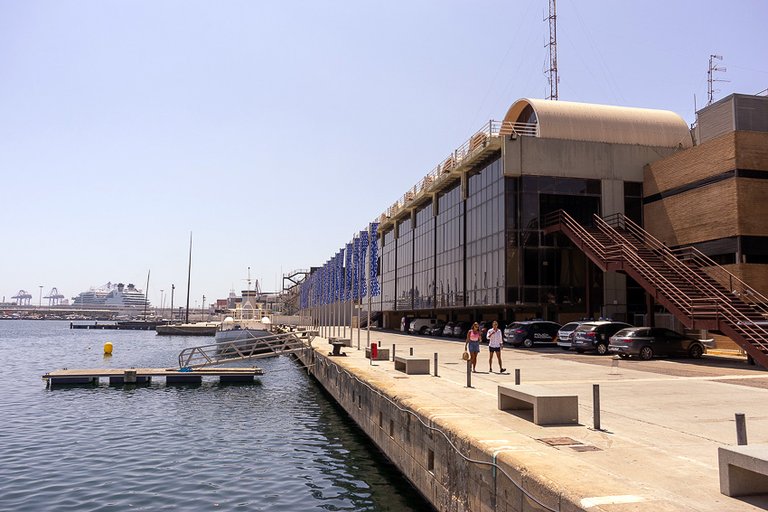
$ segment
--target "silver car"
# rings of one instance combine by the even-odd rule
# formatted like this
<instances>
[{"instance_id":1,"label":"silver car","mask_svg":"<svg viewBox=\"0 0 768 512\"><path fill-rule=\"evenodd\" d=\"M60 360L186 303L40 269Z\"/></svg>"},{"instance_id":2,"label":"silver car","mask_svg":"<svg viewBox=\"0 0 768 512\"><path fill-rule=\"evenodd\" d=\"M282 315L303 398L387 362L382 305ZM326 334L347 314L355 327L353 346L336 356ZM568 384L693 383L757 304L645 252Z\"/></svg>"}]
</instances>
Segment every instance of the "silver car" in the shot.
<instances>
[{"instance_id":1,"label":"silver car","mask_svg":"<svg viewBox=\"0 0 768 512\"><path fill-rule=\"evenodd\" d=\"M570 322L564 325L558 330L557 335L557 345L564 350L570 350L572 346L572 342L571 338L573 333L581 324L586 322L580 321L576 321L574 322Z\"/></svg>"}]
</instances>

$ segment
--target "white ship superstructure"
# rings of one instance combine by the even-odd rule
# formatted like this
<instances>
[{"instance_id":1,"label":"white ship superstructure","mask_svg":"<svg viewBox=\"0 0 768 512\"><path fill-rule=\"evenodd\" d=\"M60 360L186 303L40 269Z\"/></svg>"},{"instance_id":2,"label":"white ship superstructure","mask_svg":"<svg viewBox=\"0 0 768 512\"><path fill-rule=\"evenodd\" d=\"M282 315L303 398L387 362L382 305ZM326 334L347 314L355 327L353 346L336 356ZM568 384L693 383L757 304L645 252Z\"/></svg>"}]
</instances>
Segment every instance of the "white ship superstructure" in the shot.
<instances>
[{"instance_id":1,"label":"white ship superstructure","mask_svg":"<svg viewBox=\"0 0 768 512\"><path fill-rule=\"evenodd\" d=\"M110 282L100 287L90 289L81 293L73 299L73 305L88 306L123 307L139 307L150 306L146 301L146 297L142 290L137 289L133 284L128 284L127 286L122 283L113 284Z\"/></svg>"}]
</instances>

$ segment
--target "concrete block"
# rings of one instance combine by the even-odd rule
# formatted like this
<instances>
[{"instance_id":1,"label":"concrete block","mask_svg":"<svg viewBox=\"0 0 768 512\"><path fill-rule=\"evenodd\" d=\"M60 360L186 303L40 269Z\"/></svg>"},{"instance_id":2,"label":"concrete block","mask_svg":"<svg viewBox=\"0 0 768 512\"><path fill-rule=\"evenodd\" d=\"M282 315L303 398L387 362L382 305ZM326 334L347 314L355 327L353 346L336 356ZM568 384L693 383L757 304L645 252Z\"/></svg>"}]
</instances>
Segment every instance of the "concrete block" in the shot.
<instances>
[{"instance_id":1,"label":"concrete block","mask_svg":"<svg viewBox=\"0 0 768 512\"><path fill-rule=\"evenodd\" d=\"M743 445L745 446L722 447L718 448L720 490L722 494L733 497L768 493L768 445Z\"/></svg>"},{"instance_id":2,"label":"concrete block","mask_svg":"<svg viewBox=\"0 0 768 512\"><path fill-rule=\"evenodd\" d=\"M409 356L395 356L394 361L394 366L395 370L403 372L407 374L430 374L430 362L429 358L423 358L415 356Z\"/></svg>"}]
</instances>

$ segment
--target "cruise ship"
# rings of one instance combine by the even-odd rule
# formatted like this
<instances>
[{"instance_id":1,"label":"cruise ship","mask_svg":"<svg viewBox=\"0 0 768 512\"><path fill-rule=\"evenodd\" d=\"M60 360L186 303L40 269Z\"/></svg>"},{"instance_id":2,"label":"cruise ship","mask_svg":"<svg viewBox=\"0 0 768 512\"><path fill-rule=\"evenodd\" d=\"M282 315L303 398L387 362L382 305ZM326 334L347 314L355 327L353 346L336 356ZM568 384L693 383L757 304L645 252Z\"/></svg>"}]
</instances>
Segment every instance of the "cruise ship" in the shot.
<instances>
[{"instance_id":1,"label":"cruise ship","mask_svg":"<svg viewBox=\"0 0 768 512\"><path fill-rule=\"evenodd\" d=\"M118 307L140 307L149 306L144 293L132 284L125 285L122 283L113 284L110 282L98 288L92 288L79 294L78 296L73 298L73 304L76 306L95 306Z\"/></svg>"}]
</instances>

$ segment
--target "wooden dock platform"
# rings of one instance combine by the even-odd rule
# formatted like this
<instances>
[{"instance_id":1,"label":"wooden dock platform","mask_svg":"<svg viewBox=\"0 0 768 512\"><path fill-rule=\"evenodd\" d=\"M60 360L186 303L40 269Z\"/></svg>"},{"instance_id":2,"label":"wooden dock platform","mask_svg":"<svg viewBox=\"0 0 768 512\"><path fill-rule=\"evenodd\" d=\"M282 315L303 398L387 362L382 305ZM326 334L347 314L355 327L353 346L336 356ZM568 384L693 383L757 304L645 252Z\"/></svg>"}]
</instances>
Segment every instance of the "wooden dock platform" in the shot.
<instances>
[{"instance_id":1,"label":"wooden dock platform","mask_svg":"<svg viewBox=\"0 0 768 512\"><path fill-rule=\"evenodd\" d=\"M187 370L176 368L134 368L122 369L118 368L108 369L65 369L51 371L41 377L51 386L60 385L71 385L98 384L101 377L108 378L110 385L117 385L130 384L143 385L151 383L152 378L159 377L165 378L165 384L200 384L203 377L208 376L218 377L221 383L242 383L253 382L255 377L263 375L263 369L255 367L248 368L198 368Z\"/></svg>"}]
</instances>

